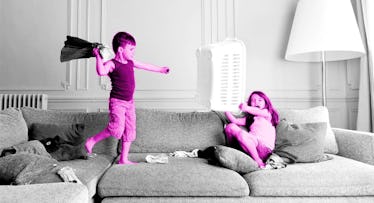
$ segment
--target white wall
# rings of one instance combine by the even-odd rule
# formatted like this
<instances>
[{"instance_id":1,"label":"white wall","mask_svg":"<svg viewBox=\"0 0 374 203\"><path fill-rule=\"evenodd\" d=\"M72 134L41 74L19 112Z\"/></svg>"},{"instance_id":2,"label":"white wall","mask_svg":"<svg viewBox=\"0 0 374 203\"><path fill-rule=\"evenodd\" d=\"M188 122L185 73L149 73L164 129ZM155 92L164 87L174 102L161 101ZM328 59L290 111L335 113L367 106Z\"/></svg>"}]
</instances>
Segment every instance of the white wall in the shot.
<instances>
[{"instance_id":1,"label":"white wall","mask_svg":"<svg viewBox=\"0 0 374 203\"><path fill-rule=\"evenodd\" d=\"M0 93L18 93L43 92L49 95L49 108L79 111L106 111L109 85L107 78L99 78L95 73L94 58L78 60L67 63L59 63L60 52L66 35L76 36L92 41L104 42L109 45L112 37L117 31L128 31L136 37L137 43L136 56L137 60L171 67L170 75L166 75L136 70L137 86L135 97L137 107L185 111L202 109L196 99L197 68L195 51L199 46L227 38L237 37L245 42L247 50L247 85L248 93L254 90L263 90L270 96L277 107L295 109L306 108L321 104L321 69L319 63L300 63L284 61L284 56L297 0L173 0L0 0ZM354 129L357 110L358 80L359 71L357 60L328 63L328 104L332 126Z\"/></svg>"}]
</instances>

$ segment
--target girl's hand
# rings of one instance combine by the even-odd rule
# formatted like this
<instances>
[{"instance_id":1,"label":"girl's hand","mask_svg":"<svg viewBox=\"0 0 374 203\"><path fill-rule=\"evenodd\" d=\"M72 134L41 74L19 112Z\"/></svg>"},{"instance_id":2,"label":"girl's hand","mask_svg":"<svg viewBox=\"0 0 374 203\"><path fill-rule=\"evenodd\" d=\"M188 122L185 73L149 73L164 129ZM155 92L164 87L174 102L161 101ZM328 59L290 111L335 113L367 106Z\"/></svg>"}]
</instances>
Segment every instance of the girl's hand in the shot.
<instances>
[{"instance_id":1,"label":"girl's hand","mask_svg":"<svg viewBox=\"0 0 374 203\"><path fill-rule=\"evenodd\" d=\"M229 118L231 114L231 112L227 111L225 112L224 112L226 117Z\"/></svg>"},{"instance_id":2,"label":"girl's hand","mask_svg":"<svg viewBox=\"0 0 374 203\"><path fill-rule=\"evenodd\" d=\"M161 73L168 74L169 72L170 71L168 67L162 67L160 71Z\"/></svg>"},{"instance_id":3,"label":"girl's hand","mask_svg":"<svg viewBox=\"0 0 374 203\"><path fill-rule=\"evenodd\" d=\"M239 105L239 109L242 111L246 111L246 110L248 106L246 103L242 103Z\"/></svg>"}]
</instances>

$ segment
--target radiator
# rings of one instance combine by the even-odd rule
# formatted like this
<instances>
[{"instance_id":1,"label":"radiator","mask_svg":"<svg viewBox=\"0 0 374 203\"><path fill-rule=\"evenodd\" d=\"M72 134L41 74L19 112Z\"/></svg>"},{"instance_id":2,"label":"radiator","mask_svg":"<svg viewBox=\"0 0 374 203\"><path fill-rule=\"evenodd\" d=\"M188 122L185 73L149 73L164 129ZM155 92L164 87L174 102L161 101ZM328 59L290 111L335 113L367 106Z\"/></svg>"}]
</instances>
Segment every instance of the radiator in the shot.
<instances>
[{"instance_id":1,"label":"radiator","mask_svg":"<svg viewBox=\"0 0 374 203\"><path fill-rule=\"evenodd\" d=\"M200 104L209 109L223 111L238 111L239 104L243 102L245 97L246 55L246 51L244 43L239 40L226 40L224 41L212 44L200 48L197 50L198 72L197 83L198 94L197 96Z\"/></svg>"},{"instance_id":2,"label":"radiator","mask_svg":"<svg viewBox=\"0 0 374 203\"><path fill-rule=\"evenodd\" d=\"M17 108L24 107L31 107L41 109L47 109L48 100L48 96L45 94L0 94L0 110L13 107Z\"/></svg>"}]
</instances>

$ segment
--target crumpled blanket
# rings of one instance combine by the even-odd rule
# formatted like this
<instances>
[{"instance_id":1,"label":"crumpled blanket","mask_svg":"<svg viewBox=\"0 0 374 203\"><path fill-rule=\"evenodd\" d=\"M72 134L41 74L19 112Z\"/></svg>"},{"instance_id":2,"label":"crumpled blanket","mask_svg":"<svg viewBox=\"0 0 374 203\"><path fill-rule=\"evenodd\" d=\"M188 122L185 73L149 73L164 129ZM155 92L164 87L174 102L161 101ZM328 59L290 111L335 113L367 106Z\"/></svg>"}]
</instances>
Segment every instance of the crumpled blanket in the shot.
<instances>
[{"instance_id":1,"label":"crumpled blanket","mask_svg":"<svg viewBox=\"0 0 374 203\"><path fill-rule=\"evenodd\" d=\"M265 169L279 169L287 167L287 163L285 162L283 158L282 158L278 155L276 153L272 153L267 160L266 163Z\"/></svg>"},{"instance_id":2,"label":"crumpled blanket","mask_svg":"<svg viewBox=\"0 0 374 203\"><path fill-rule=\"evenodd\" d=\"M51 156L47 151L41 142L37 140L33 140L31 141L30 141L18 144L4 149L0 152L0 157L6 156L7 155L14 154L18 153L25 152L33 154L37 154L43 156L51 158Z\"/></svg>"},{"instance_id":3,"label":"crumpled blanket","mask_svg":"<svg viewBox=\"0 0 374 203\"><path fill-rule=\"evenodd\" d=\"M197 149L192 150L191 152L185 151L175 151L169 154L169 156L181 158L187 158L185 157L192 158L197 158L198 156L198 152L199 150Z\"/></svg>"}]
</instances>

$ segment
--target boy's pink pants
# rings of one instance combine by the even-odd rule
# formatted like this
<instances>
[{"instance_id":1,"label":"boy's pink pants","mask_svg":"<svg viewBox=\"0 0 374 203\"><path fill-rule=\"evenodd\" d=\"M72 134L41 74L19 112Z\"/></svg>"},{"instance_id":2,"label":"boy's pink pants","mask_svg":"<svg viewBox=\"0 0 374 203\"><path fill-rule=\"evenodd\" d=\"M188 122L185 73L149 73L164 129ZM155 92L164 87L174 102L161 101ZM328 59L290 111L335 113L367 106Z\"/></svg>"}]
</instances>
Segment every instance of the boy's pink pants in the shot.
<instances>
[{"instance_id":1,"label":"boy's pink pants","mask_svg":"<svg viewBox=\"0 0 374 203\"><path fill-rule=\"evenodd\" d=\"M118 139L122 139L123 142L131 142L135 140L136 136L136 118L134 100L127 101L114 98L110 98L109 103L109 123L106 129L110 134Z\"/></svg>"}]
</instances>

